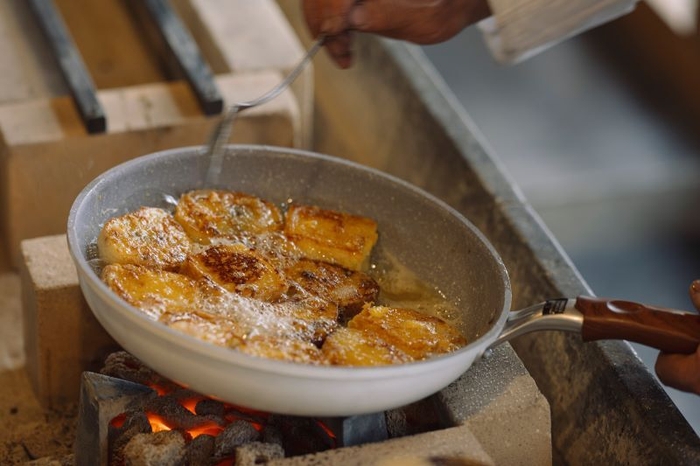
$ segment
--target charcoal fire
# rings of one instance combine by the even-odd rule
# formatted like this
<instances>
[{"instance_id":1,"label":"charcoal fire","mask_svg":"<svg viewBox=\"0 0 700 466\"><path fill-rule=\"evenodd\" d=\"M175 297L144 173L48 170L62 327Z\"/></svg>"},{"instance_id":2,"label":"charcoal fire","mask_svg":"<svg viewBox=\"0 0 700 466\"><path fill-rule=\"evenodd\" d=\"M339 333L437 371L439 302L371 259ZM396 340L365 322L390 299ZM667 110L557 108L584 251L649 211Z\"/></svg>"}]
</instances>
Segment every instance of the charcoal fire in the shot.
<instances>
[{"instance_id":1,"label":"charcoal fire","mask_svg":"<svg viewBox=\"0 0 700 466\"><path fill-rule=\"evenodd\" d=\"M180 386L152 371L127 352L117 352L108 356L101 374L84 373L84 385L98 384L102 393L110 380L119 386L126 385L132 395L111 405L92 417L106 418L107 430L105 442L107 452L105 464L118 466L128 464L156 464L207 465L222 466L227 465L264 464L270 460L319 452L340 447L386 440L388 436L384 413L344 418L319 419L267 413L235 406L206 397ZM95 404L84 399L98 391L84 388L81 404ZM94 453L94 448L85 449Z\"/></svg>"}]
</instances>

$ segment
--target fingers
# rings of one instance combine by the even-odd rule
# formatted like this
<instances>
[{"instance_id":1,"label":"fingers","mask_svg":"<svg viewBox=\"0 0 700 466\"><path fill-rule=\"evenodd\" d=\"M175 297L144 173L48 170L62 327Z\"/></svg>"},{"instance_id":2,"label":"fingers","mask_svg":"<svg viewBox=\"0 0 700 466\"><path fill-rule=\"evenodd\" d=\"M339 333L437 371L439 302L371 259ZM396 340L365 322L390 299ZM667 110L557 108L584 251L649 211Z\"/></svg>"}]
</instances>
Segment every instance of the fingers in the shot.
<instances>
[{"instance_id":1,"label":"fingers","mask_svg":"<svg viewBox=\"0 0 700 466\"><path fill-rule=\"evenodd\" d=\"M352 63L351 46L351 34L349 30L349 13L354 4L354 0L303 0L302 5L303 11L309 30L313 37L317 37L322 34L326 36L325 47L330 56L340 68L348 68Z\"/></svg>"},{"instance_id":2,"label":"fingers","mask_svg":"<svg viewBox=\"0 0 700 466\"><path fill-rule=\"evenodd\" d=\"M327 50L329 54L339 67L345 69L351 66L352 62L352 55L351 48L352 34L348 30L341 33L327 38L325 44Z\"/></svg>"},{"instance_id":3,"label":"fingers","mask_svg":"<svg viewBox=\"0 0 700 466\"><path fill-rule=\"evenodd\" d=\"M700 394L700 346L694 354L688 355L661 353L658 357L655 366L655 371L661 382L668 386L684 391L693 393Z\"/></svg>"},{"instance_id":4,"label":"fingers","mask_svg":"<svg viewBox=\"0 0 700 466\"><path fill-rule=\"evenodd\" d=\"M660 353L655 364L655 370L657 375L663 384L683 391L700 394L700 345L694 353L689 355L679 354ZM689 289L689 293L692 301L696 309L700 310L700 280L694 280Z\"/></svg>"},{"instance_id":5,"label":"fingers","mask_svg":"<svg viewBox=\"0 0 700 466\"><path fill-rule=\"evenodd\" d=\"M691 283L689 293L693 304L698 311L700 311L700 280L696 280Z\"/></svg>"},{"instance_id":6,"label":"fingers","mask_svg":"<svg viewBox=\"0 0 700 466\"><path fill-rule=\"evenodd\" d=\"M329 36L341 33L348 28L348 14L353 5L353 0L303 0L302 5L304 16L310 31L313 37L317 37L322 33Z\"/></svg>"}]
</instances>

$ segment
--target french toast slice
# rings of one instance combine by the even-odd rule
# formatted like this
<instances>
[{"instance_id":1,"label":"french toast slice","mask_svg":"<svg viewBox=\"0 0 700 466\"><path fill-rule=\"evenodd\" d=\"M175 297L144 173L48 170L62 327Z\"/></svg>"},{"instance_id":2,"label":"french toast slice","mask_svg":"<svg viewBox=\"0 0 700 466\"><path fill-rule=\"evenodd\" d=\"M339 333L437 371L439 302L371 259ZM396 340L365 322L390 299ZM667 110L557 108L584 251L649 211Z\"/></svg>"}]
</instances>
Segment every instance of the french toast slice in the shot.
<instances>
[{"instance_id":1,"label":"french toast slice","mask_svg":"<svg viewBox=\"0 0 700 466\"><path fill-rule=\"evenodd\" d=\"M186 312L196 308L209 292L203 292L201 284L189 277L178 273L131 264L111 264L104 267L101 274L101 279L119 296L131 305L140 309L151 318L156 319L166 311L176 313Z\"/></svg>"},{"instance_id":2,"label":"french toast slice","mask_svg":"<svg viewBox=\"0 0 700 466\"><path fill-rule=\"evenodd\" d=\"M357 329L342 327L327 337L321 348L322 355L330 365L355 366L376 366L396 364L408 362L414 360L409 355L378 337L377 335Z\"/></svg>"},{"instance_id":3,"label":"french toast slice","mask_svg":"<svg viewBox=\"0 0 700 466\"><path fill-rule=\"evenodd\" d=\"M390 345L400 350L415 360L421 360L429 357L454 351L460 348L466 344L466 340L459 331L438 317L432 316L410 309L366 305L359 313L348 322L348 328L357 330L376 336Z\"/></svg>"},{"instance_id":4,"label":"french toast slice","mask_svg":"<svg viewBox=\"0 0 700 466\"><path fill-rule=\"evenodd\" d=\"M178 201L175 210L175 218L183 227L188 236L194 241L203 244L209 244L216 239L240 240L246 236L281 230L283 225L283 218L279 209L272 203L255 196L243 193L223 190L195 190L183 194Z\"/></svg>"},{"instance_id":5,"label":"french toast slice","mask_svg":"<svg viewBox=\"0 0 700 466\"><path fill-rule=\"evenodd\" d=\"M110 219L106 222L101 230L97 240L99 258L107 264L132 264L170 270L177 270L185 259L190 249L191 242L180 224L174 220L171 214L160 208L148 207L142 207L136 211Z\"/></svg>"},{"instance_id":6,"label":"french toast slice","mask_svg":"<svg viewBox=\"0 0 700 466\"><path fill-rule=\"evenodd\" d=\"M321 364L323 360L321 351L313 344L309 342L283 336L267 335L256 335L246 339L234 348L240 351L253 356L282 360L315 365Z\"/></svg>"},{"instance_id":7,"label":"french toast slice","mask_svg":"<svg viewBox=\"0 0 700 466\"><path fill-rule=\"evenodd\" d=\"M325 338L339 327L339 309L337 304L312 296L294 297L290 300L278 303L273 305L273 312L281 319L289 323L290 327L289 336L298 339L306 340L315 344L321 344Z\"/></svg>"},{"instance_id":8,"label":"french toast slice","mask_svg":"<svg viewBox=\"0 0 700 466\"><path fill-rule=\"evenodd\" d=\"M171 328L188 335L219 346L232 347L236 346L242 343L245 338L245 330L233 320L211 315L203 312L173 312L167 311L159 317L159 321Z\"/></svg>"},{"instance_id":9,"label":"french toast slice","mask_svg":"<svg viewBox=\"0 0 700 466\"><path fill-rule=\"evenodd\" d=\"M360 270L367 266L370 254L377 240L377 224L373 219L332 210L324 209L314 206L292 204L285 215L284 233L291 239L307 258L337 264L352 270Z\"/></svg>"},{"instance_id":10,"label":"french toast slice","mask_svg":"<svg viewBox=\"0 0 700 466\"><path fill-rule=\"evenodd\" d=\"M268 302L272 302L281 296L286 290L288 286L284 276L267 260L261 255L240 243L211 246L200 251L189 255L185 261L182 268L183 273L197 279L206 278L211 280L230 292L236 293L246 297L253 298Z\"/></svg>"},{"instance_id":11,"label":"french toast slice","mask_svg":"<svg viewBox=\"0 0 700 466\"><path fill-rule=\"evenodd\" d=\"M379 286L375 280L365 273L352 270L326 262L306 259L301 259L283 271L290 285L290 290L287 294L292 294L292 290L297 293L307 293L338 305L343 320L347 320L359 312L365 303L373 303L377 300L379 293Z\"/></svg>"}]
</instances>

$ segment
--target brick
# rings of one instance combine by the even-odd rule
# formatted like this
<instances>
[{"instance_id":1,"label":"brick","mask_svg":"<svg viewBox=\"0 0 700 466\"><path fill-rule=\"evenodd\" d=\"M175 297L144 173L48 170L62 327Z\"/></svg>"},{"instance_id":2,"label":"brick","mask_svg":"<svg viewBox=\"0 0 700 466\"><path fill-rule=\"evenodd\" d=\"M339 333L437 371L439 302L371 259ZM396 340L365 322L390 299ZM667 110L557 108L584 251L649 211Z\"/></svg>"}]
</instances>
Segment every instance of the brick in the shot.
<instances>
[{"instance_id":1,"label":"brick","mask_svg":"<svg viewBox=\"0 0 700 466\"><path fill-rule=\"evenodd\" d=\"M445 414L452 424L468 426L484 449L497 464L542 465L552 464L550 407L546 399L509 344L503 344L493 349L489 355L478 360L461 377L439 393L438 397L445 406Z\"/></svg>"},{"instance_id":2,"label":"brick","mask_svg":"<svg viewBox=\"0 0 700 466\"><path fill-rule=\"evenodd\" d=\"M94 317L83 297L79 287L77 273L69 253L65 234L22 241L21 247L24 261L20 271L24 331L25 367L36 396L44 408L54 408L66 403L77 402L79 394L82 371L99 369L105 356L119 347Z\"/></svg>"}]
</instances>

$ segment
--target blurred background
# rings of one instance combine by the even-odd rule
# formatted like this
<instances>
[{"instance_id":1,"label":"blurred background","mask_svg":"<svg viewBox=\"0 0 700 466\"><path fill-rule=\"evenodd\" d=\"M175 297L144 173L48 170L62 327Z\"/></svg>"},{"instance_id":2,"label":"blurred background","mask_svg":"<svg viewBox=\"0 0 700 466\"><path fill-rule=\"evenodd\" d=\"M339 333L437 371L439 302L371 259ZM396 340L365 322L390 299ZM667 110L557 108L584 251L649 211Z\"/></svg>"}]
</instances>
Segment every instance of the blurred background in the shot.
<instances>
[{"instance_id":1,"label":"blurred background","mask_svg":"<svg viewBox=\"0 0 700 466\"><path fill-rule=\"evenodd\" d=\"M697 0L652 0L641 2L633 13L560 44L527 61L513 66L501 66L492 59L476 26L445 43L423 48L484 136L487 144L561 245L597 296L613 297L686 310L693 309L687 291L692 280L700 277L700 42ZM700 434L700 397L667 389L696 432ZM636 352L652 371L657 352L635 344Z\"/></svg>"}]
</instances>

